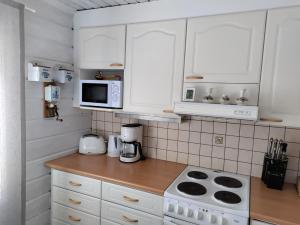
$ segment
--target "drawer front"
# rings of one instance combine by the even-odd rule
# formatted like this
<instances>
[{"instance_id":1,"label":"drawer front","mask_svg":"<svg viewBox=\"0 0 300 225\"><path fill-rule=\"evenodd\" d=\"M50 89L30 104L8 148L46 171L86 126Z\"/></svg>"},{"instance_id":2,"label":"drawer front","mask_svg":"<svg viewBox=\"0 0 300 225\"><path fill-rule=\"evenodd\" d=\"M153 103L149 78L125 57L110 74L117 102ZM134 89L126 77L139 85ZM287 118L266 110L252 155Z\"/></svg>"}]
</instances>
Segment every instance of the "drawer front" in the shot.
<instances>
[{"instance_id":1,"label":"drawer front","mask_svg":"<svg viewBox=\"0 0 300 225\"><path fill-rule=\"evenodd\" d=\"M72 225L100 225L100 218L92 215L81 212L80 211L69 208L56 203L52 203L52 217L59 220Z\"/></svg>"},{"instance_id":2,"label":"drawer front","mask_svg":"<svg viewBox=\"0 0 300 225\"><path fill-rule=\"evenodd\" d=\"M101 218L101 225L120 225L118 224L105 219Z\"/></svg>"},{"instance_id":3,"label":"drawer front","mask_svg":"<svg viewBox=\"0 0 300 225\"><path fill-rule=\"evenodd\" d=\"M52 219L51 221L51 225L70 225L66 223L55 219Z\"/></svg>"},{"instance_id":4,"label":"drawer front","mask_svg":"<svg viewBox=\"0 0 300 225\"><path fill-rule=\"evenodd\" d=\"M69 173L64 172L56 170L52 170L52 185L53 185L64 188L81 193L95 197L100 198L101 198L101 181L94 179Z\"/></svg>"},{"instance_id":5,"label":"drawer front","mask_svg":"<svg viewBox=\"0 0 300 225\"><path fill-rule=\"evenodd\" d=\"M122 225L130 225L134 224L137 225L162 225L163 223L163 219L159 217L146 213L136 210L128 208L124 206L119 205L105 201L102 200L102 205L101 210L102 218L109 220Z\"/></svg>"},{"instance_id":6,"label":"drawer front","mask_svg":"<svg viewBox=\"0 0 300 225\"><path fill-rule=\"evenodd\" d=\"M163 216L163 197L145 192L113 184L105 182L103 182L102 185L102 197L103 199L108 201L113 202L146 212L159 216Z\"/></svg>"},{"instance_id":7,"label":"drawer front","mask_svg":"<svg viewBox=\"0 0 300 225\"><path fill-rule=\"evenodd\" d=\"M84 212L92 214L96 216L100 216L101 206L101 201L100 199L88 196L74 192L64 189L58 187L52 186L52 200L55 202Z\"/></svg>"}]
</instances>

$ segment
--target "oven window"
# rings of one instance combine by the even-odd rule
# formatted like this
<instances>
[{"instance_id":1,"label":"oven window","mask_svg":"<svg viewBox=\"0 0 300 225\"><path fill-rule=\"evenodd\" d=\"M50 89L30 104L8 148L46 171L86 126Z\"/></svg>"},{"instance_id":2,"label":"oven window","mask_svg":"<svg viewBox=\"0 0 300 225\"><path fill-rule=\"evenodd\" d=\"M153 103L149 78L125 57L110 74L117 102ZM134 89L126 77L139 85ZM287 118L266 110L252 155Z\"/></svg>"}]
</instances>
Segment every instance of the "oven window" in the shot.
<instances>
[{"instance_id":1,"label":"oven window","mask_svg":"<svg viewBox=\"0 0 300 225\"><path fill-rule=\"evenodd\" d=\"M107 95L108 89L108 84L97 84L83 83L82 86L82 101L85 102L100 103L104 103L104 104L108 103L108 99Z\"/></svg>"}]
</instances>

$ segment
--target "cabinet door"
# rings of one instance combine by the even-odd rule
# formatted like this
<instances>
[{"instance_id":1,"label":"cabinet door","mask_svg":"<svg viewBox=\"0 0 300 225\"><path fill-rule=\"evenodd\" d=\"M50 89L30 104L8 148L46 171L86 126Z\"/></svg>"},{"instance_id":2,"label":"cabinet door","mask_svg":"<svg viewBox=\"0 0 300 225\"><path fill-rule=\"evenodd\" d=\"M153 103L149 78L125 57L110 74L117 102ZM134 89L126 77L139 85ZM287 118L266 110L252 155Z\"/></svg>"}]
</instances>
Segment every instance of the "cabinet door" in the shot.
<instances>
[{"instance_id":1,"label":"cabinet door","mask_svg":"<svg viewBox=\"0 0 300 225\"><path fill-rule=\"evenodd\" d=\"M91 69L124 69L125 43L125 24L120 26L105 27L91 28L83 28L79 30L79 64L80 68Z\"/></svg>"},{"instance_id":2,"label":"cabinet door","mask_svg":"<svg viewBox=\"0 0 300 225\"><path fill-rule=\"evenodd\" d=\"M127 30L127 35L126 66L124 78L124 110L130 111L150 113L161 113L166 109L173 109L173 104L175 100L179 101L181 97L181 93L183 72L186 20L175 20L169 21L150 23L128 25Z\"/></svg>"},{"instance_id":3,"label":"cabinet door","mask_svg":"<svg viewBox=\"0 0 300 225\"><path fill-rule=\"evenodd\" d=\"M185 82L210 82L233 83L260 83L261 64L263 47L266 12L263 11L238 14L233 14L213 16L189 19L188 21L186 50L185 71Z\"/></svg>"},{"instance_id":4,"label":"cabinet door","mask_svg":"<svg viewBox=\"0 0 300 225\"><path fill-rule=\"evenodd\" d=\"M272 225L272 224L259 221L255 220L251 220L251 225Z\"/></svg>"},{"instance_id":5,"label":"cabinet door","mask_svg":"<svg viewBox=\"0 0 300 225\"><path fill-rule=\"evenodd\" d=\"M293 7L295 8L278 9L269 11L267 20L265 46L263 62L262 76L260 92L260 107L262 111L262 114L274 115L278 114L287 118L280 118L283 119L290 118L293 120L293 117L299 118L300 113L300 65L299 61L300 57L300 7ZM294 126L297 121L290 121Z\"/></svg>"}]
</instances>

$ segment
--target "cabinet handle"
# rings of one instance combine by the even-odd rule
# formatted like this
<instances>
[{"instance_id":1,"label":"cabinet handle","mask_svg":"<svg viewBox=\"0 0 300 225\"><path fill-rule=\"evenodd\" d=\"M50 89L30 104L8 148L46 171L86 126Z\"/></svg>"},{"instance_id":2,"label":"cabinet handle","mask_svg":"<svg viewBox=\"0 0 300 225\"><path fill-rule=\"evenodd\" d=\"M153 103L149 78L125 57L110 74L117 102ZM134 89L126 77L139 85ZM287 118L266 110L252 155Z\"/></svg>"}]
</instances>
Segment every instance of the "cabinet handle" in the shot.
<instances>
[{"instance_id":1,"label":"cabinet handle","mask_svg":"<svg viewBox=\"0 0 300 225\"><path fill-rule=\"evenodd\" d=\"M79 201L69 198L69 200L68 198L69 202L75 205L80 205L81 203L81 201Z\"/></svg>"},{"instance_id":2,"label":"cabinet handle","mask_svg":"<svg viewBox=\"0 0 300 225\"><path fill-rule=\"evenodd\" d=\"M191 80L197 80L204 79L204 77L200 75L192 75L188 76L184 79Z\"/></svg>"},{"instance_id":3,"label":"cabinet handle","mask_svg":"<svg viewBox=\"0 0 300 225\"><path fill-rule=\"evenodd\" d=\"M113 63L109 65L112 67L122 67L124 65L120 63Z\"/></svg>"},{"instance_id":4,"label":"cabinet handle","mask_svg":"<svg viewBox=\"0 0 300 225\"><path fill-rule=\"evenodd\" d=\"M265 117L267 118L262 117L261 119L260 117L260 121L273 122L283 122L283 120L279 118L267 117L269 118Z\"/></svg>"},{"instance_id":5,"label":"cabinet handle","mask_svg":"<svg viewBox=\"0 0 300 225\"><path fill-rule=\"evenodd\" d=\"M124 220L130 223L138 223L138 220L136 219L132 219L124 215L122 216Z\"/></svg>"},{"instance_id":6,"label":"cabinet handle","mask_svg":"<svg viewBox=\"0 0 300 225\"><path fill-rule=\"evenodd\" d=\"M81 218L75 217L71 215L69 215L68 218L72 221L76 222L80 222L81 220Z\"/></svg>"},{"instance_id":7,"label":"cabinet handle","mask_svg":"<svg viewBox=\"0 0 300 225\"><path fill-rule=\"evenodd\" d=\"M163 112L166 113L173 113L175 112L171 109L164 109Z\"/></svg>"},{"instance_id":8,"label":"cabinet handle","mask_svg":"<svg viewBox=\"0 0 300 225\"><path fill-rule=\"evenodd\" d=\"M125 201L132 202L139 202L139 199L135 199L127 196L123 196L123 198Z\"/></svg>"},{"instance_id":9,"label":"cabinet handle","mask_svg":"<svg viewBox=\"0 0 300 225\"><path fill-rule=\"evenodd\" d=\"M82 186L82 184L72 181L69 181L69 184L73 186L78 187Z\"/></svg>"}]
</instances>

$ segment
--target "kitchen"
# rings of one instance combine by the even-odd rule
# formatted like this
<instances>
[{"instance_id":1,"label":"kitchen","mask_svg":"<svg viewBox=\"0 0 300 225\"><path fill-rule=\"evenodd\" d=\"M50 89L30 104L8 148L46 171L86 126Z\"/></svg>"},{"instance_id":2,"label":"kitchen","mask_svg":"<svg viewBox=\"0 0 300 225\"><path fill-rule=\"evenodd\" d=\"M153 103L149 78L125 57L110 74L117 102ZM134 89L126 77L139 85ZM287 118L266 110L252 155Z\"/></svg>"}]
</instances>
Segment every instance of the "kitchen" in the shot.
<instances>
[{"instance_id":1,"label":"kitchen","mask_svg":"<svg viewBox=\"0 0 300 225\"><path fill-rule=\"evenodd\" d=\"M0 206L5 212L0 217L0 224L38 224L102 224L106 225L133 224L272 224L289 225L300 224L300 219L296 209L300 204L297 189L299 171L300 129L297 74L299 70L300 4L299 0L275 1L246 1L228 0L225 4L218 1L196 0L51 0L0 0L0 76L3 80L1 99L3 107L1 113Z\"/></svg>"}]
</instances>

